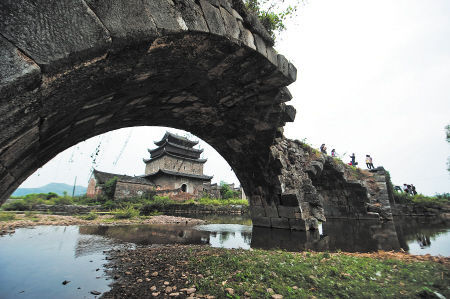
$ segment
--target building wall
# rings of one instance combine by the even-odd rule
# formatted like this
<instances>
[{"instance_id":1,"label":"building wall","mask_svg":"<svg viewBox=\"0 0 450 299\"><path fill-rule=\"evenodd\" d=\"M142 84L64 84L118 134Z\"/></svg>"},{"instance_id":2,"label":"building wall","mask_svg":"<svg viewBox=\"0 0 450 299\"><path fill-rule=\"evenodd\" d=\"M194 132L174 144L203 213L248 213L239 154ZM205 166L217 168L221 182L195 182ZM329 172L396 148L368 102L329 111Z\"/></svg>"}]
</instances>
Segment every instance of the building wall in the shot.
<instances>
[{"instance_id":1,"label":"building wall","mask_svg":"<svg viewBox=\"0 0 450 299\"><path fill-rule=\"evenodd\" d=\"M101 188L97 186L97 183L94 177L92 177L89 181L86 194L87 197L94 198L101 194Z\"/></svg>"},{"instance_id":2,"label":"building wall","mask_svg":"<svg viewBox=\"0 0 450 299\"><path fill-rule=\"evenodd\" d=\"M166 189L171 190L177 189L181 188L183 184L186 184L187 190L186 188L186 193L196 194L200 194L203 190L203 182L205 181L189 178L170 176L162 176L157 178L153 179L153 183L157 184L157 189L162 190Z\"/></svg>"},{"instance_id":3,"label":"building wall","mask_svg":"<svg viewBox=\"0 0 450 299\"><path fill-rule=\"evenodd\" d=\"M155 190L155 187L151 185L138 184L126 182L117 181L114 195L114 199L130 198L135 197L139 197L143 196L146 192L149 192Z\"/></svg>"},{"instance_id":4,"label":"building wall","mask_svg":"<svg viewBox=\"0 0 450 299\"><path fill-rule=\"evenodd\" d=\"M146 164L145 174L154 173L160 169L179 172L184 173L202 175L203 173L203 163L195 162L196 161L185 160L181 158L176 158L166 155L150 162Z\"/></svg>"}]
</instances>

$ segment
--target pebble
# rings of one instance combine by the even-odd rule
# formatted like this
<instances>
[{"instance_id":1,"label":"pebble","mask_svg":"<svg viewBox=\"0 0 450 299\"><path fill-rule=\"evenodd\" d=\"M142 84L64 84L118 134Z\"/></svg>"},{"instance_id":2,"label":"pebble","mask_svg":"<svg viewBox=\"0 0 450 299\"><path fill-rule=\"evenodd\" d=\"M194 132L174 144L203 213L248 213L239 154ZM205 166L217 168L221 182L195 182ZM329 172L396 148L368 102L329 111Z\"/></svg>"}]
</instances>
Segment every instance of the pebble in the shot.
<instances>
[{"instance_id":1,"label":"pebble","mask_svg":"<svg viewBox=\"0 0 450 299\"><path fill-rule=\"evenodd\" d=\"M174 293L170 293L169 296L170 297L177 297L181 294L178 292L172 292Z\"/></svg>"},{"instance_id":2,"label":"pebble","mask_svg":"<svg viewBox=\"0 0 450 299\"><path fill-rule=\"evenodd\" d=\"M228 294L233 295L234 293L234 289L230 288L226 288L225 290Z\"/></svg>"},{"instance_id":3,"label":"pebble","mask_svg":"<svg viewBox=\"0 0 450 299\"><path fill-rule=\"evenodd\" d=\"M156 286L153 286L149 289L152 291L156 291L157 287L156 289Z\"/></svg>"},{"instance_id":4,"label":"pebble","mask_svg":"<svg viewBox=\"0 0 450 299\"><path fill-rule=\"evenodd\" d=\"M168 281L164 281L164 283L163 284L167 286L170 284Z\"/></svg>"},{"instance_id":5,"label":"pebble","mask_svg":"<svg viewBox=\"0 0 450 299\"><path fill-rule=\"evenodd\" d=\"M190 288L186 289L186 292L188 295L196 292L196 288Z\"/></svg>"},{"instance_id":6,"label":"pebble","mask_svg":"<svg viewBox=\"0 0 450 299\"><path fill-rule=\"evenodd\" d=\"M270 297L273 299L283 299L283 296L279 294L274 294Z\"/></svg>"},{"instance_id":7,"label":"pebble","mask_svg":"<svg viewBox=\"0 0 450 299\"><path fill-rule=\"evenodd\" d=\"M173 288L169 286L167 288L166 286L165 293L171 293L173 290Z\"/></svg>"},{"instance_id":8,"label":"pebble","mask_svg":"<svg viewBox=\"0 0 450 299\"><path fill-rule=\"evenodd\" d=\"M151 275L154 277L158 276L158 272L153 272Z\"/></svg>"},{"instance_id":9,"label":"pebble","mask_svg":"<svg viewBox=\"0 0 450 299\"><path fill-rule=\"evenodd\" d=\"M153 291L152 296L155 297L159 296L160 292L154 292Z\"/></svg>"},{"instance_id":10,"label":"pebble","mask_svg":"<svg viewBox=\"0 0 450 299\"><path fill-rule=\"evenodd\" d=\"M95 295L99 295L102 293L94 290L90 292L91 294Z\"/></svg>"}]
</instances>

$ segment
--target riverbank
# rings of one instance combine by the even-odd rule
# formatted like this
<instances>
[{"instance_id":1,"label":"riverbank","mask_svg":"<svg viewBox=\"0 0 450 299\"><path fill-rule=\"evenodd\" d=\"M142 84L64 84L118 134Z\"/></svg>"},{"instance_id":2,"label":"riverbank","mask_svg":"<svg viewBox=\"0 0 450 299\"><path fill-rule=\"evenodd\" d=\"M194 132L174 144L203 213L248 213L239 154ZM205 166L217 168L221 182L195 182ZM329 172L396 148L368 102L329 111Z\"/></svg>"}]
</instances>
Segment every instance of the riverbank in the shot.
<instances>
[{"instance_id":1,"label":"riverbank","mask_svg":"<svg viewBox=\"0 0 450 299\"><path fill-rule=\"evenodd\" d=\"M360 298L390 297L395 298L420 296L431 298L441 295L450 297L450 258L426 256L416 256L401 252L351 253L333 253L303 252L295 253L271 250L234 250L195 246L172 245L155 248L144 247L133 250L114 250L109 252L109 273L114 279L111 290L103 294L103 298L146 298L151 297L164 298L171 297L184 298L188 297L207 298Z\"/></svg>"},{"instance_id":2,"label":"riverbank","mask_svg":"<svg viewBox=\"0 0 450 299\"><path fill-rule=\"evenodd\" d=\"M14 232L15 229L21 227L29 227L43 225L60 225L64 226L73 225L115 225L138 224L174 224L197 225L206 223L206 221L198 219L163 215L138 217L127 219L117 219L112 215L98 215L96 219L89 220L82 216L55 215L31 213L21 214L10 213L10 215L14 215L12 219L3 221L0 221L0 235Z\"/></svg>"}]
</instances>

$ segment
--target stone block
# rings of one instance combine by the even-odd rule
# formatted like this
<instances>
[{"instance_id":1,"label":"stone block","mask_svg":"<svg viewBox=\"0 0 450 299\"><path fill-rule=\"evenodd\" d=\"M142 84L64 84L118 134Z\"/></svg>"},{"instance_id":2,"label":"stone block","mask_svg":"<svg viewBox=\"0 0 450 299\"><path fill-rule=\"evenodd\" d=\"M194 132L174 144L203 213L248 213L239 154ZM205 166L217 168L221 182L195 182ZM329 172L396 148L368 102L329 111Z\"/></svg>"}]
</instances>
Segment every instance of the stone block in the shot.
<instances>
[{"instance_id":1,"label":"stone block","mask_svg":"<svg viewBox=\"0 0 450 299\"><path fill-rule=\"evenodd\" d=\"M262 206L262 203L261 196L257 195L254 195L250 196L250 204L253 206Z\"/></svg>"},{"instance_id":2,"label":"stone block","mask_svg":"<svg viewBox=\"0 0 450 299\"><path fill-rule=\"evenodd\" d=\"M21 164L24 158L28 156L30 152L34 152L37 147L39 143L39 126L34 126L21 134L9 144L6 149L2 152L0 157L0 161L4 166L8 168L12 166L17 164Z\"/></svg>"},{"instance_id":3,"label":"stone block","mask_svg":"<svg viewBox=\"0 0 450 299\"><path fill-rule=\"evenodd\" d=\"M278 53L277 57L277 61L278 69L284 76L288 78L289 76L289 61L285 58L286 57Z\"/></svg>"},{"instance_id":4,"label":"stone block","mask_svg":"<svg viewBox=\"0 0 450 299\"><path fill-rule=\"evenodd\" d=\"M157 36L157 27L154 20L149 12L155 9L153 1L130 0L124 1L94 0L86 0L88 5L102 22L108 30L112 37L114 44L118 41L133 39L136 40L142 39L143 40L153 38ZM165 1L157 4L166 4L163 9L170 9L169 4ZM178 28L175 23L172 29L177 29ZM157 25L161 25L160 21ZM170 26L174 24L169 24Z\"/></svg>"},{"instance_id":5,"label":"stone block","mask_svg":"<svg viewBox=\"0 0 450 299\"><path fill-rule=\"evenodd\" d=\"M286 122L292 122L295 120L296 110L293 106L289 105L285 105L283 111L283 121Z\"/></svg>"},{"instance_id":6,"label":"stone block","mask_svg":"<svg viewBox=\"0 0 450 299\"><path fill-rule=\"evenodd\" d=\"M278 54L274 48L272 47L267 47L266 50L268 60L273 64L273 65L278 66L278 57L277 59Z\"/></svg>"},{"instance_id":7,"label":"stone block","mask_svg":"<svg viewBox=\"0 0 450 299\"><path fill-rule=\"evenodd\" d=\"M22 53L22 52L1 36L0 37L0 61L0 99L9 98L22 91L30 90L35 88L39 85L41 77L40 72L40 68L29 58Z\"/></svg>"},{"instance_id":8,"label":"stone block","mask_svg":"<svg viewBox=\"0 0 450 299\"><path fill-rule=\"evenodd\" d=\"M64 65L71 65L85 59L103 55L111 42L110 35L99 19L94 15L89 7L81 0L40 1L39 4L34 4L27 0L18 0L14 1L3 1L0 5L0 33L6 38L23 51L45 71L55 70Z\"/></svg>"},{"instance_id":9,"label":"stone block","mask_svg":"<svg viewBox=\"0 0 450 299\"><path fill-rule=\"evenodd\" d=\"M228 11L226 12L229 12L232 16L233 14L233 9L231 4L229 0L219 0L220 2L221 7L222 7Z\"/></svg>"},{"instance_id":10,"label":"stone block","mask_svg":"<svg viewBox=\"0 0 450 299\"><path fill-rule=\"evenodd\" d=\"M287 218L281 217L277 217L279 218L270 218L271 223L271 227L273 228L288 229L290 228L289 219Z\"/></svg>"},{"instance_id":11,"label":"stone block","mask_svg":"<svg viewBox=\"0 0 450 299\"><path fill-rule=\"evenodd\" d=\"M307 231L307 228L305 220L301 219L295 219L289 218L289 225L291 230Z\"/></svg>"},{"instance_id":12,"label":"stone block","mask_svg":"<svg viewBox=\"0 0 450 299\"><path fill-rule=\"evenodd\" d=\"M295 192L288 192L281 194L281 198L280 203L282 206L294 207L298 207L299 205L298 194Z\"/></svg>"},{"instance_id":13,"label":"stone block","mask_svg":"<svg viewBox=\"0 0 450 299\"><path fill-rule=\"evenodd\" d=\"M274 203L271 203L271 205L264 205L264 201L263 203L266 214L266 216L271 217L279 217L278 211L277 208Z\"/></svg>"},{"instance_id":14,"label":"stone block","mask_svg":"<svg viewBox=\"0 0 450 299\"><path fill-rule=\"evenodd\" d=\"M290 206L292 207L284 206L280 205L279 207L278 205L278 213L280 217L293 218L298 219L296 218L301 218L301 213L300 208L299 206L295 207Z\"/></svg>"},{"instance_id":15,"label":"stone block","mask_svg":"<svg viewBox=\"0 0 450 299\"><path fill-rule=\"evenodd\" d=\"M211 3L204 0L200 0L200 4L203 12L210 31L212 33L220 35L224 35L226 34L226 30L223 21L219 8L215 7Z\"/></svg>"},{"instance_id":16,"label":"stone block","mask_svg":"<svg viewBox=\"0 0 450 299\"><path fill-rule=\"evenodd\" d=\"M223 18L227 35L233 38L238 39L240 35L240 30L238 24L236 20L227 10L222 7L220 7L220 12Z\"/></svg>"},{"instance_id":17,"label":"stone block","mask_svg":"<svg viewBox=\"0 0 450 299\"><path fill-rule=\"evenodd\" d=\"M266 227L271 227L271 222L269 217L252 217L252 222L253 226Z\"/></svg>"},{"instance_id":18,"label":"stone block","mask_svg":"<svg viewBox=\"0 0 450 299\"><path fill-rule=\"evenodd\" d=\"M255 34L253 35L256 46L257 51L259 52L266 57L267 57L267 49L264 41L259 35Z\"/></svg>"},{"instance_id":19,"label":"stone block","mask_svg":"<svg viewBox=\"0 0 450 299\"><path fill-rule=\"evenodd\" d=\"M316 193L309 193L304 195L304 201L316 206L320 205L321 203L320 199L320 195Z\"/></svg>"},{"instance_id":20,"label":"stone block","mask_svg":"<svg viewBox=\"0 0 450 299\"><path fill-rule=\"evenodd\" d=\"M251 206L250 209L251 215L253 220L254 217L265 217L266 215L266 213L264 207L260 206Z\"/></svg>"},{"instance_id":21,"label":"stone block","mask_svg":"<svg viewBox=\"0 0 450 299\"><path fill-rule=\"evenodd\" d=\"M314 218L308 218L307 220L306 218L305 225L307 230L318 230L319 226L318 220Z\"/></svg>"},{"instance_id":22,"label":"stone block","mask_svg":"<svg viewBox=\"0 0 450 299\"><path fill-rule=\"evenodd\" d=\"M203 12L199 6L194 1L190 0L182 0L183 5L178 5L178 1L176 1L176 6L189 30L194 31L209 32L208 26L204 18Z\"/></svg>"},{"instance_id":23,"label":"stone block","mask_svg":"<svg viewBox=\"0 0 450 299\"><path fill-rule=\"evenodd\" d=\"M291 63L289 63L288 71L290 80L293 82L295 82L297 78L297 70L295 66Z\"/></svg>"},{"instance_id":24,"label":"stone block","mask_svg":"<svg viewBox=\"0 0 450 299\"><path fill-rule=\"evenodd\" d=\"M292 99L292 95L287 87L282 87L284 88L281 88L276 96L275 95L274 102L277 103L283 103L291 100Z\"/></svg>"},{"instance_id":25,"label":"stone block","mask_svg":"<svg viewBox=\"0 0 450 299\"><path fill-rule=\"evenodd\" d=\"M253 49L256 50L256 46L254 40L253 34L247 29L243 26L242 22L238 21L238 25L240 30L240 38L239 38L244 44Z\"/></svg>"}]
</instances>

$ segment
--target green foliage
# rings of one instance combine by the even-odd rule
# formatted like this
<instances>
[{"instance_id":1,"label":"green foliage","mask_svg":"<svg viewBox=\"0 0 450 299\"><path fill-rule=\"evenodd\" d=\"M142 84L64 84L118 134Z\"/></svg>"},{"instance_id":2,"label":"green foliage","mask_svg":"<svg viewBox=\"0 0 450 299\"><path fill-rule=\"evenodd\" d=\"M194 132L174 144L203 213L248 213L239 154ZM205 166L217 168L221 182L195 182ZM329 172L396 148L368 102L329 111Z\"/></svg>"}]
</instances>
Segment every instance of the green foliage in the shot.
<instances>
[{"instance_id":1,"label":"green foliage","mask_svg":"<svg viewBox=\"0 0 450 299\"><path fill-rule=\"evenodd\" d=\"M235 198L239 197L239 192L231 189L231 187L224 182L222 180L220 183L221 188L220 189L221 198L224 199L228 199Z\"/></svg>"},{"instance_id":2,"label":"green foliage","mask_svg":"<svg viewBox=\"0 0 450 299\"><path fill-rule=\"evenodd\" d=\"M0 212L0 221L10 221L15 219L15 214L11 213L4 212Z\"/></svg>"},{"instance_id":3,"label":"green foliage","mask_svg":"<svg viewBox=\"0 0 450 299\"><path fill-rule=\"evenodd\" d=\"M64 197L59 197L54 199L54 204L57 205L72 205L73 203L73 202L72 198L67 196L62 196Z\"/></svg>"},{"instance_id":4,"label":"green foliage","mask_svg":"<svg viewBox=\"0 0 450 299\"><path fill-rule=\"evenodd\" d=\"M394 199L396 203L405 204L415 204L419 206L428 207L439 206L450 205L450 193L438 194L434 196L426 196L422 194L411 195L404 192L400 192L394 191Z\"/></svg>"},{"instance_id":5,"label":"green foliage","mask_svg":"<svg viewBox=\"0 0 450 299\"><path fill-rule=\"evenodd\" d=\"M282 251L206 249L202 248L199 254L192 253L188 266L191 273L202 273L202 277L195 275L190 276L190 283L195 284L198 293L214 295L218 298L225 298L225 288L233 288L235 298L243 298L245 292L251 293L246 297L257 298L270 298L267 288L272 288L275 294L280 294L285 298L413 298L425 288L448 297L450 293L448 288L450 269L438 263L426 262L407 262L398 260L370 258L340 254L320 253L290 253Z\"/></svg>"},{"instance_id":6,"label":"green foliage","mask_svg":"<svg viewBox=\"0 0 450 299\"><path fill-rule=\"evenodd\" d=\"M90 211L89 214L82 216L81 218L85 220L94 220L98 218L98 216L96 212L92 211Z\"/></svg>"},{"instance_id":7,"label":"green foliage","mask_svg":"<svg viewBox=\"0 0 450 299\"><path fill-rule=\"evenodd\" d=\"M258 0L246 0L245 3L247 9L255 14L259 19L262 24L265 28L271 35L275 39L275 32L280 32L286 29L285 25L285 21L295 15L298 7L297 3L300 1ZM288 2L296 3L295 5L289 5Z\"/></svg>"},{"instance_id":8,"label":"green foliage","mask_svg":"<svg viewBox=\"0 0 450 299\"><path fill-rule=\"evenodd\" d=\"M131 206L127 206L127 207L119 209L113 210L112 213L114 214L114 218L117 219L131 219L136 217L139 216L139 210L137 210L133 207Z\"/></svg>"},{"instance_id":9,"label":"green foliage","mask_svg":"<svg viewBox=\"0 0 450 299\"><path fill-rule=\"evenodd\" d=\"M118 178L117 177L113 177L102 185L102 189L105 195L108 199L112 199L114 198L115 190Z\"/></svg>"}]
</instances>

